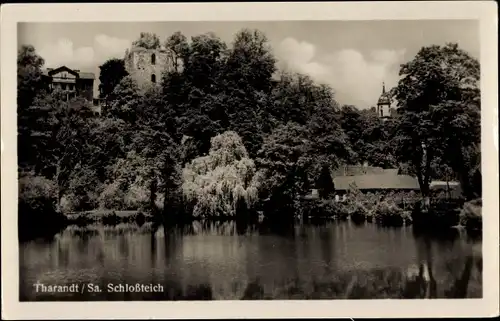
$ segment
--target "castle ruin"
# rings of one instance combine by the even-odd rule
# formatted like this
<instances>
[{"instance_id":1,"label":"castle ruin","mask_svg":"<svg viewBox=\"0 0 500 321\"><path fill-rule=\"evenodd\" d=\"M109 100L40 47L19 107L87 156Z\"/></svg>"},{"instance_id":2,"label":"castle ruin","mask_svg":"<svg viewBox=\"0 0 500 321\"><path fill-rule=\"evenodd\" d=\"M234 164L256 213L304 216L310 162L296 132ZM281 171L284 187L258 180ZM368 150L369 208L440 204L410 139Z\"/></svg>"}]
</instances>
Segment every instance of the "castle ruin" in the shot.
<instances>
[{"instance_id":1,"label":"castle ruin","mask_svg":"<svg viewBox=\"0 0 500 321\"><path fill-rule=\"evenodd\" d=\"M146 90L152 86L160 83L162 76L165 71L173 69L173 63L172 56L169 50L164 48L148 49L141 47L132 47L131 49L126 51L124 59L125 67L127 71L136 82L141 90Z\"/></svg>"}]
</instances>

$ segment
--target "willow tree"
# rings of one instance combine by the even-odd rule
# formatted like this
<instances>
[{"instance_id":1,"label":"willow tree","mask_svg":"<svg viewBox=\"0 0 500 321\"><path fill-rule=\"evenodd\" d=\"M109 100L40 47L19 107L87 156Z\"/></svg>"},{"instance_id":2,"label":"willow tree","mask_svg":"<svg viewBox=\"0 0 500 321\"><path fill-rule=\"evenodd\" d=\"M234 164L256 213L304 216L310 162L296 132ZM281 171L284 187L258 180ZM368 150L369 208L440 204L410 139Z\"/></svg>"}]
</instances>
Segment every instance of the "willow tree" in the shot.
<instances>
[{"instance_id":1,"label":"willow tree","mask_svg":"<svg viewBox=\"0 0 500 321\"><path fill-rule=\"evenodd\" d=\"M218 216L238 216L247 210L252 208L257 200L259 181L254 161L250 159L241 139L236 132L227 131L212 138L211 145L208 155L196 158L183 169L183 177L182 190L185 201L193 206L193 216L197 217Z\"/></svg>"}]
</instances>

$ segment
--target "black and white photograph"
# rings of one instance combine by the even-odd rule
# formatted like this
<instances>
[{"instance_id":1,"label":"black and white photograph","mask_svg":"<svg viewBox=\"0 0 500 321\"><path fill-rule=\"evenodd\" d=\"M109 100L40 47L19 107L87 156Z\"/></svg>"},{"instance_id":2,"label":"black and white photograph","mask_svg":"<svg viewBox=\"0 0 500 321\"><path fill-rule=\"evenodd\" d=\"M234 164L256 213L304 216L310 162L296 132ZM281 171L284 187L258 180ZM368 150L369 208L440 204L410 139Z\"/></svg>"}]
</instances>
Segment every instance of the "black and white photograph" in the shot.
<instances>
[{"instance_id":1,"label":"black and white photograph","mask_svg":"<svg viewBox=\"0 0 500 321\"><path fill-rule=\"evenodd\" d=\"M14 167L8 167L13 181L7 186L2 178L2 231L10 229L9 247L15 247L15 269L7 276L17 289L14 301L25 303L148 301L176 302L221 301L319 301L334 304L364 300L394 299L415 302L448 299L458 306L498 294L498 285L488 285L487 264L498 273L498 146L490 134L497 125L495 100L485 103L484 76L497 67L484 65L480 18L372 19L258 19L258 9L240 12L239 19L169 19L118 20L100 15L100 19L17 21L11 48L17 55L11 104L2 104L2 174L6 155L13 151ZM14 126L6 139L4 110L8 107ZM493 239L497 253L486 252L485 243ZM4 197L4 189L14 190L15 199ZM4 216L9 216L13 225L5 226ZM499 310L490 300L490 312ZM9 211L4 210L4 202L10 202Z\"/></svg>"}]
</instances>

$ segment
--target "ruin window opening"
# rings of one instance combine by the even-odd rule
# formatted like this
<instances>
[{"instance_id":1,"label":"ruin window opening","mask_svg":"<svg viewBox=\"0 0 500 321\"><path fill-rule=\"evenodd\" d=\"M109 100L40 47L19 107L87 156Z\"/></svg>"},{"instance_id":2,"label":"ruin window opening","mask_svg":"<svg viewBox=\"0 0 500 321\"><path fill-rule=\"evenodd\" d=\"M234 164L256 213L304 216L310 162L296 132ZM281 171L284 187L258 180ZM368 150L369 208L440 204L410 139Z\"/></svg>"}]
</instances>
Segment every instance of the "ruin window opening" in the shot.
<instances>
[{"instance_id":1,"label":"ruin window opening","mask_svg":"<svg viewBox=\"0 0 500 321\"><path fill-rule=\"evenodd\" d=\"M156 55L153 53L151 56L151 64L154 65L155 65L156 61Z\"/></svg>"},{"instance_id":2,"label":"ruin window opening","mask_svg":"<svg viewBox=\"0 0 500 321\"><path fill-rule=\"evenodd\" d=\"M151 79L152 82L155 83L156 83L156 75L154 74L152 74Z\"/></svg>"}]
</instances>

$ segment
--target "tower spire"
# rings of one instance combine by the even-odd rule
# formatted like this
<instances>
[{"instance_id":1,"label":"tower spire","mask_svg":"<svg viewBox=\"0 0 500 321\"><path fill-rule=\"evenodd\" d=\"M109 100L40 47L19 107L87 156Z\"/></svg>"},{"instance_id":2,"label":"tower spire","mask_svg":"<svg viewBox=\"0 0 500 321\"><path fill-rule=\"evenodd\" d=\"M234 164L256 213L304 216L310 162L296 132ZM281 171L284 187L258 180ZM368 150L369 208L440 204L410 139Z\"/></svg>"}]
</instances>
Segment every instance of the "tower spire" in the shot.
<instances>
[{"instance_id":1,"label":"tower spire","mask_svg":"<svg viewBox=\"0 0 500 321\"><path fill-rule=\"evenodd\" d=\"M385 82L383 82L383 92L381 93L385 94Z\"/></svg>"}]
</instances>

